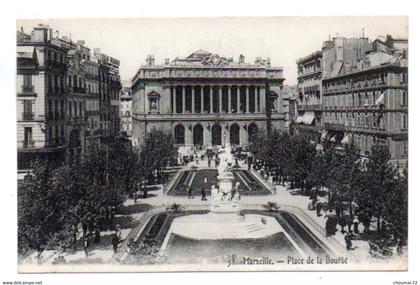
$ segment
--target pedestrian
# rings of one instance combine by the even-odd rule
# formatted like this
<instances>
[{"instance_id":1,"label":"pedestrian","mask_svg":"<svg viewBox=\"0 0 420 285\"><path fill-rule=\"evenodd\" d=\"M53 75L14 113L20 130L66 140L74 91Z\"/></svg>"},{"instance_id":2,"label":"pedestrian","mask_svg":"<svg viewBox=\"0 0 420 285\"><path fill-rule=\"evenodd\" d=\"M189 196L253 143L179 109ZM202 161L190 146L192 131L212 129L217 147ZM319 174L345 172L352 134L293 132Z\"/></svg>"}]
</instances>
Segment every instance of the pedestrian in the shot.
<instances>
[{"instance_id":1,"label":"pedestrian","mask_svg":"<svg viewBox=\"0 0 420 285\"><path fill-rule=\"evenodd\" d=\"M341 214L341 204L338 202L336 202L335 205L335 209L337 218L340 218Z\"/></svg>"},{"instance_id":2,"label":"pedestrian","mask_svg":"<svg viewBox=\"0 0 420 285\"><path fill-rule=\"evenodd\" d=\"M118 249L118 245L119 241L117 236L115 233L112 238L112 243L114 254L116 254Z\"/></svg>"},{"instance_id":3,"label":"pedestrian","mask_svg":"<svg viewBox=\"0 0 420 285\"><path fill-rule=\"evenodd\" d=\"M315 208L316 206L316 212L318 217L321 216L322 204L321 202L317 202Z\"/></svg>"},{"instance_id":4,"label":"pedestrian","mask_svg":"<svg viewBox=\"0 0 420 285\"><path fill-rule=\"evenodd\" d=\"M188 194L188 199L194 199L193 195L192 194L192 187L191 186L187 186Z\"/></svg>"},{"instance_id":5,"label":"pedestrian","mask_svg":"<svg viewBox=\"0 0 420 285\"><path fill-rule=\"evenodd\" d=\"M326 221L325 228L326 233L326 237L330 236L332 233L332 229L331 231L332 225L332 220L329 216Z\"/></svg>"},{"instance_id":6,"label":"pedestrian","mask_svg":"<svg viewBox=\"0 0 420 285\"><path fill-rule=\"evenodd\" d=\"M207 181L207 177L204 177L203 186L201 192L201 197L202 195L201 199L202 201L206 201L207 200L206 197L206 193Z\"/></svg>"},{"instance_id":7,"label":"pedestrian","mask_svg":"<svg viewBox=\"0 0 420 285\"><path fill-rule=\"evenodd\" d=\"M401 239L399 239L397 240L397 244L396 251L398 256L401 256L403 253L403 243Z\"/></svg>"},{"instance_id":8,"label":"pedestrian","mask_svg":"<svg viewBox=\"0 0 420 285\"><path fill-rule=\"evenodd\" d=\"M344 235L345 231L344 228L347 224L347 222L344 216L342 216L338 218L338 222L341 228L341 231Z\"/></svg>"},{"instance_id":9,"label":"pedestrian","mask_svg":"<svg viewBox=\"0 0 420 285\"><path fill-rule=\"evenodd\" d=\"M357 217L356 216L353 220L353 225L354 233L358 234L359 232L358 225L359 227L359 221Z\"/></svg>"},{"instance_id":10,"label":"pedestrian","mask_svg":"<svg viewBox=\"0 0 420 285\"><path fill-rule=\"evenodd\" d=\"M347 216L346 219L349 232L349 233L353 233L352 232L353 218L352 220L350 216Z\"/></svg>"},{"instance_id":11,"label":"pedestrian","mask_svg":"<svg viewBox=\"0 0 420 285\"><path fill-rule=\"evenodd\" d=\"M201 194L202 198L201 199L202 201L206 201L207 200L206 197L206 192L204 186L201 191Z\"/></svg>"},{"instance_id":12,"label":"pedestrian","mask_svg":"<svg viewBox=\"0 0 420 285\"><path fill-rule=\"evenodd\" d=\"M117 235L118 241L121 240L121 235L122 235L119 225L116 225L115 232L116 237Z\"/></svg>"},{"instance_id":13,"label":"pedestrian","mask_svg":"<svg viewBox=\"0 0 420 285\"><path fill-rule=\"evenodd\" d=\"M83 223L82 225L83 237L86 237L87 231L87 226L88 228L87 223Z\"/></svg>"},{"instance_id":14,"label":"pedestrian","mask_svg":"<svg viewBox=\"0 0 420 285\"><path fill-rule=\"evenodd\" d=\"M209 155L208 160L208 167L211 167L211 158Z\"/></svg>"},{"instance_id":15,"label":"pedestrian","mask_svg":"<svg viewBox=\"0 0 420 285\"><path fill-rule=\"evenodd\" d=\"M88 239L85 237L83 241L85 255L87 259L88 255L89 256L88 248L89 244Z\"/></svg>"},{"instance_id":16,"label":"pedestrian","mask_svg":"<svg viewBox=\"0 0 420 285\"><path fill-rule=\"evenodd\" d=\"M95 240L94 240L96 244L100 243L100 231L99 226L96 226L95 231Z\"/></svg>"},{"instance_id":17,"label":"pedestrian","mask_svg":"<svg viewBox=\"0 0 420 285\"><path fill-rule=\"evenodd\" d=\"M352 243L351 238L349 233L347 233L344 238L345 240L346 245L346 249L349 251L353 249L352 247Z\"/></svg>"},{"instance_id":18,"label":"pedestrian","mask_svg":"<svg viewBox=\"0 0 420 285\"><path fill-rule=\"evenodd\" d=\"M111 222L112 224L114 223L115 213L115 207L113 206L111 206L110 215Z\"/></svg>"},{"instance_id":19,"label":"pedestrian","mask_svg":"<svg viewBox=\"0 0 420 285\"><path fill-rule=\"evenodd\" d=\"M137 189L136 189L133 194L134 204L138 203L137 202L137 197L138 199L137 194Z\"/></svg>"}]
</instances>

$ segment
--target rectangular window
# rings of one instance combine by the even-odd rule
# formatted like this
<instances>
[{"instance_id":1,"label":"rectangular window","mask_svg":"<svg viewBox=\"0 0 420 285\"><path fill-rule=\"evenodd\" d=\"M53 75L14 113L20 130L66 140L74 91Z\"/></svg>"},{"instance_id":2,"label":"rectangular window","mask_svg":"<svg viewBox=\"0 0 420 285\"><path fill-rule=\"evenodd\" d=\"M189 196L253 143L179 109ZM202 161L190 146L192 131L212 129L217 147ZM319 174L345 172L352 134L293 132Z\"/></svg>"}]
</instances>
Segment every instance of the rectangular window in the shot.
<instances>
[{"instance_id":1,"label":"rectangular window","mask_svg":"<svg viewBox=\"0 0 420 285\"><path fill-rule=\"evenodd\" d=\"M401 105L403 106L407 106L408 104L407 92L405 91L401 91Z\"/></svg>"},{"instance_id":2,"label":"rectangular window","mask_svg":"<svg viewBox=\"0 0 420 285\"><path fill-rule=\"evenodd\" d=\"M24 75L23 76L23 86L27 87L32 86L32 75L28 75L26 74Z\"/></svg>"},{"instance_id":3,"label":"rectangular window","mask_svg":"<svg viewBox=\"0 0 420 285\"><path fill-rule=\"evenodd\" d=\"M403 113L402 118L402 129L405 130L407 129L407 115L404 115Z\"/></svg>"},{"instance_id":4,"label":"rectangular window","mask_svg":"<svg viewBox=\"0 0 420 285\"><path fill-rule=\"evenodd\" d=\"M24 100L23 102L24 114L32 114L32 100Z\"/></svg>"},{"instance_id":5,"label":"rectangular window","mask_svg":"<svg viewBox=\"0 0 420 285\"><path fill-rule=\"evenodd\" d=\"M32 139L32 127L25 127L24 130L24 138L25 142L31 141Z\"/></svg>"},{"instance_id":6,"label":"rectangular window","mask_svg":"<svg viewBox=\"0 0 420 285\"><path fill-rule=\"evenodd\" d=\"M403 144L403 156L406 157L408 156L408 141L404 141Z\"/></svg>"},{"instance_id":7,"label":"rectangular window","mask_svg":"<svg viewBox=\"0 0 420 285\"><path fill-rule=\"evenodd\" d=\"M405 73L401 73L400 76L400 83L406 83L407 81L407 74Z\"/></svg>"}]
</instances>

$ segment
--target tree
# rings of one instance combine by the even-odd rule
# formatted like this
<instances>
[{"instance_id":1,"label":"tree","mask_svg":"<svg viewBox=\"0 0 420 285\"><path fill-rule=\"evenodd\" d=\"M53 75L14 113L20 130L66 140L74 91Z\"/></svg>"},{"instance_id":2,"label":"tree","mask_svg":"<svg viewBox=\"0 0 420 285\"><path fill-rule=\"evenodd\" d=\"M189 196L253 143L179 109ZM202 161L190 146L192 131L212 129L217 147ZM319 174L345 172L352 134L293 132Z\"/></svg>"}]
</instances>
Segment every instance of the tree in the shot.
<instances>
[{"instance_id":1,"label":"tree","mask_svg":"<svg viewBox=\"0 0 420 285\"><path fill-rule=\"evenodd\" d=\"M354 200L355 192L359 191L363 184L363 178L360 165L360 152L358 148L353 144L346 144L344 147L344 152L338 159L337 172L336 170L334 179L339 183L336 183L337 191L337 197L339 201L346 202L348 203L350 214L351 219L353 219L353 204Z\"/></svg>"},{"instance_id":2,"label":"tree","mask_svg":"<svg viewBox=\"0 0 420 285\"><path fill-rule=\"evenodd\" d=\"M56 193L55 185L53 183L52 175L54 167L49 162L39 160L34 163L33 170L31 176L31 182L23 184L18 190L18 251L23 254L27 252L31 249L41 249L42 246L53 242L53 238L55 233L63 229L64 225L62 219L57 219L63 211L64 205L60 199L61 193Z\"/></svg>"},{"instance_id":3,"label":"tree","mask_svg":"<svg viewBox=\"0 0 420 285\"><path fill-rule=\"evenodd\" d=\"M382 219L386 209L385 205L389 202L388 200L394 191L395 181L397 174L396 172L389 163L390 155L387 147L382 145L374 145L372 148L371 155L366 165L366 172L364 170L363 185L356 194L357 202L361 208L371 212L377 219L377 232L379 236L381 233L381 219Z\"/></svg>"}]
</instances>

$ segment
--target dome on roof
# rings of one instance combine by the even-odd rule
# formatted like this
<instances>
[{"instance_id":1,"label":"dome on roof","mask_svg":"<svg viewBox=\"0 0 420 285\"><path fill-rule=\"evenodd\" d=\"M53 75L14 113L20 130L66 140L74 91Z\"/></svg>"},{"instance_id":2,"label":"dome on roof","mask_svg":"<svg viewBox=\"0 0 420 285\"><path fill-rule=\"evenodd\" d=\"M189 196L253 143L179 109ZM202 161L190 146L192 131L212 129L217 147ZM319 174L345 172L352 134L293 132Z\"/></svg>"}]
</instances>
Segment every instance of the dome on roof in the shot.
<instances>
[{"instance_id":1,"label":"dome on roof","mask_svg":"<svg viewBox=\"0 0 420 285\"><path fill-rule=\"evenodd\" d=\"M194 52L186 58L203 58L203 57L211 55L211 53L207 51L200 49Z\"/></svg>"}]
</instances>

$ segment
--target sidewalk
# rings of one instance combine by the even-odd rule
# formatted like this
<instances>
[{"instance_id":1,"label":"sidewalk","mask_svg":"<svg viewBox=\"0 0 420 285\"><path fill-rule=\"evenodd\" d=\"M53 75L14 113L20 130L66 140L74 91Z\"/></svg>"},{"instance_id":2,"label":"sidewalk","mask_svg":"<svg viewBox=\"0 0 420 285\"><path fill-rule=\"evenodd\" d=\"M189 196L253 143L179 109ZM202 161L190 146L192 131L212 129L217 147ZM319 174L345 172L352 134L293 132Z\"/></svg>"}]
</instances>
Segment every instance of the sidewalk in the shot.
<instances>
[{"instance_id":1,"label":"sidewalk","mask_svg":"<svg viewBox=\"0 0 420 285\"><path fill-rule=\"evenodd\" d=\"M159 206L168 206L175 203L182 205L206 205L210 206L210 200L202 201L200 196L197 196L193 199L189 199L185 196L168 196L163 193L163 185L157 185L156 189L148 191L148 198L143 198L139 197L136 205L131 197L126 200L120 213L115 216L116 224L120 227L122 240L124 240L136 225L145 212ZM322 216L318 217L315 210L311 211L307 209L310 201L309 196L293 195L294 190L287 190L287 186L276 186L276 193L262 196L247 196L245 195L241 197L241 204L246 205L265 204L269 202L297 207L301 209L321 227L325 229L326 219L322 210ZM103 231L101 234L101 243L96 245L92 243L90 249L89 256L86 257L80 240L78 246L76 253L63 255L67 264L102 263L111 263L116 262L113 257L113 251L111 242L113 231ZM350 252L359 258L358 259L365 262L372 261L379 262L371 257L369 253L369 246L368 241L354 240L353 243L354 250ZM53 264L54 258L59 255L53 251L46 250L43 254L42 264ZM185 168L195 166L208 168L208 160L200 160L197 165L195 161L189 163ZM333 238L345 248L345 244L344 235L338 230ZM29 262L33 264L37 264L36 254L32 254L31 258L27 258L24 262ZM242 162L240 166L246 169L247 165ZM213 160L211 167L215 167Z\"/></svg>"}]
</instances>

